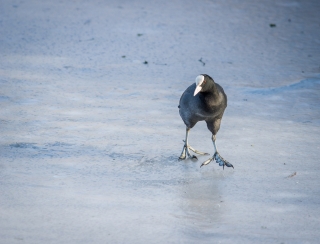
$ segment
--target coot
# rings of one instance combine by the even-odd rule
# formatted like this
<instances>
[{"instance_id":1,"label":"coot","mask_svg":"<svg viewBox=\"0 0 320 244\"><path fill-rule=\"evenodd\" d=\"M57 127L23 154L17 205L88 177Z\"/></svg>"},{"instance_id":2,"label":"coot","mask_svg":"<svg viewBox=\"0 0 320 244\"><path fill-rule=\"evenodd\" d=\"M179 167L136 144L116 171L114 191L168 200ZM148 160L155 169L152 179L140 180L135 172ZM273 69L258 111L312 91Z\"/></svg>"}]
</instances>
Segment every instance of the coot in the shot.
<instances>
[{"instance_id":1,"label":"coot","mask_svg":"<svg viewBox=\"0 0 320 244\"><path fill-rule=\"evenodd\" d=\"M197 154L208 155L193 148L188 144L188 135L191 128L199 121L205 121L209 130L212 134L212 140L215 151L214 156L202 163L201 167L208 164L215 159L217 163L221 166L233 167L233 165L223 158L218 153L215 141L216 141L216 135L220 127L221 120L227 105L227 97L222 87L218 84L207 74L203 74L196 77L196 82L187 88L180 98L179 106L179 113L186 126L186 136L182 152L179 158L181 160L186 159L186 156L192 159L197 159L197 157L190 154L189 149Z\"/></svg>"}]
</instances>

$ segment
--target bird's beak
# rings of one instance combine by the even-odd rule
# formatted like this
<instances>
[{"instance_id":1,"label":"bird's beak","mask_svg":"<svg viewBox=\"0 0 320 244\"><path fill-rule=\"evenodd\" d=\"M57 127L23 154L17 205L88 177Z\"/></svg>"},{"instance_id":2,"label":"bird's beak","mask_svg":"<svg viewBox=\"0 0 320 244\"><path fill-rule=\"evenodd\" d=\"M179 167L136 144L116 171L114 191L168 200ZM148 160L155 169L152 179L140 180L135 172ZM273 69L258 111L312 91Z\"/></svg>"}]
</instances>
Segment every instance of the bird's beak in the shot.
<instances>
[{"instance_id":1,"label":"bird's beak","mask_svg":"<svg viewBox=\"0 0 320 244\"><path fill-rule=\"evenodd\" d=\"M202 87L199 85L198 85L195 90L194 93L194 97L196 95L201 91Z\"/></svg>"}]
</instances>

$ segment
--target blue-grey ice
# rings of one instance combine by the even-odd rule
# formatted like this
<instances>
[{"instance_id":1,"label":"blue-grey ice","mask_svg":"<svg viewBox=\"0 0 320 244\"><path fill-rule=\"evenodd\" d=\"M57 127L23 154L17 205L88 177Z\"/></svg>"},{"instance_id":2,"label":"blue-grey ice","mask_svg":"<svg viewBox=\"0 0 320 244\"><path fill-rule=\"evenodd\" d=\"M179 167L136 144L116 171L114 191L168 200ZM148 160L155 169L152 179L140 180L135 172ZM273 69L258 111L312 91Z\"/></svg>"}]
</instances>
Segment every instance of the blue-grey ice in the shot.
<instances>
[{"instance_id":1,"label":"blue-grey ice","mask_svg":"<svg viewBox=\"0 0 320 244\"><path fill-rule=\"evenodd\" d=\"M1 0L0 6L0 243L204 243L318 243L320 238L320 163L320 33L320 1L282 0L278 1L200 0L148 1L144 0L36 1ZM228 102L217 138L219 153L236 167L224 169L213 163L199 167L209 156L200 156L197 162L188 159L178 162L185 133L185 126L179 115L179 100L184 90L193 83L198 74L208 74L222 86L228 97ZM192 130L189 137L192 147L210 154L214 152L210 134L205 123L200 121Z\"/></svg>"}]
</instances>

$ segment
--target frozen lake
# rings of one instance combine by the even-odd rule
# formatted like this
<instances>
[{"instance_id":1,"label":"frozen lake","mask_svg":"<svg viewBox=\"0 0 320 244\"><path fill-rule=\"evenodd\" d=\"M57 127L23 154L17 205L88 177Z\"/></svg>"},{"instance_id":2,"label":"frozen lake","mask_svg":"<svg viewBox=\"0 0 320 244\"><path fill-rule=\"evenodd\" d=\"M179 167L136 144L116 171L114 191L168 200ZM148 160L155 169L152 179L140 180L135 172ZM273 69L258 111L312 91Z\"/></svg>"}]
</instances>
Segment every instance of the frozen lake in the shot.
<instances>
[{"instance_id":1,"label":"frozen lake","mask_svg":"<svg viewBox=\"0 0 320 244\"><path fill-rule=\"evenodd\" d=\"M287 243L318 243L320 236L320 138L320 1L251 1L230 0L218 2L206 0L196 1L111 1L16 1L2 0L0 4L0 201L0 243ZM181 93L194 82L196 75L207 73L224 88L228 98L228 104L217 138L217 145L222 156L234 165L234 169L220 167L214 162L200 169L201 164L209 156L201 156L198 161L177 161L183 146L185 128L177 109ZM190 132L190 144L201 151L214 154L210 133L203 122L197 124Z\"/></svg>"}]
</instances>

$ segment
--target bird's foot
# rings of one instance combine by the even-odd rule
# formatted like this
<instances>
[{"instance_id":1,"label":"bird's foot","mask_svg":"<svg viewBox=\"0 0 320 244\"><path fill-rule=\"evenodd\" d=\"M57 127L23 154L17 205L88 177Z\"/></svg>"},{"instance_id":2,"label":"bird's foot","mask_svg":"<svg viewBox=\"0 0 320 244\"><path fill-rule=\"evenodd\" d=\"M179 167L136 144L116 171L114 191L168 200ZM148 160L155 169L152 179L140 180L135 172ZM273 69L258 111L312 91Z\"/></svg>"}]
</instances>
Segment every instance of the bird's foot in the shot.
<instances>
[{"instance_id":1,"label":"bird's foot","mask_svg":"<svg viewBox=\"0 0 320 244\"><path fill-rule=\"evenodd\" d=\"M183 160L187 158L188 156L188 158L197 160L198 159L195 155L191 155L189 151L189 149L194 152L201 155L208 155L208 153L201 152L195 149L188 145L184 145L182 152L179 158L179 160Z\"/></svg>"},{"instance_id":2,"label":"bird's foot","mask_svg":"<svg viewBox=\"0 0 320 244\"><path fill-rule=\"evenodd\" d=\"M202 152L195 149L190 146L188 146L189 149L197 154L202 155L210 155L208 153Z\"/></svg>"},{"instance_id":3,"label":"bird's foot","mask_svg":"<svg viewBox=\"0 0 320 244\"><path fill-rule=\"evenodd\" d=\"M225 166L234 168L233 165L223 158L222 158L218 152L217 152L212 156L214 157L210 158L204 162L202 163L200 167L204 166L210 163L211 161L216 160L217 163L219 163L219 166L223 166L223 170Z\"/></svg>"},{"instance_id":4,"label":"bird's foot","mask_svg":"<svg viewBox=\"0 0 320 244\"><path fill-rule=\"evenodd\" d=\"M205 165L209 164L213 159L214 161L214 158L209 158L209 159L202 163L200 167L200 168Z\"/></svg>"},{"instance_id":5,"label":"bird's foot","mask_svg":"<svg viewBox=\"0 0 320 244\"><path fill-rule=\"evenodd\" d=\"M219 165L219 166L223 166L223 170L225 166L234 168L234 166L226 160L217 152L216 152L213 157Z\"/></svg>"},{"instance_id":6,"label":"bird's foot","mask_svg":"<svg viewBox=\"0 0 320 244\"><path fill-rule=\"evenodd\" d=\"M192 155L190 154L188 146L184 145L182 152L179 158L179 161L182 160L186 159L188 156L188 158L197 160L197 157L194 155Z\"/></svg>"}]
</instances>

